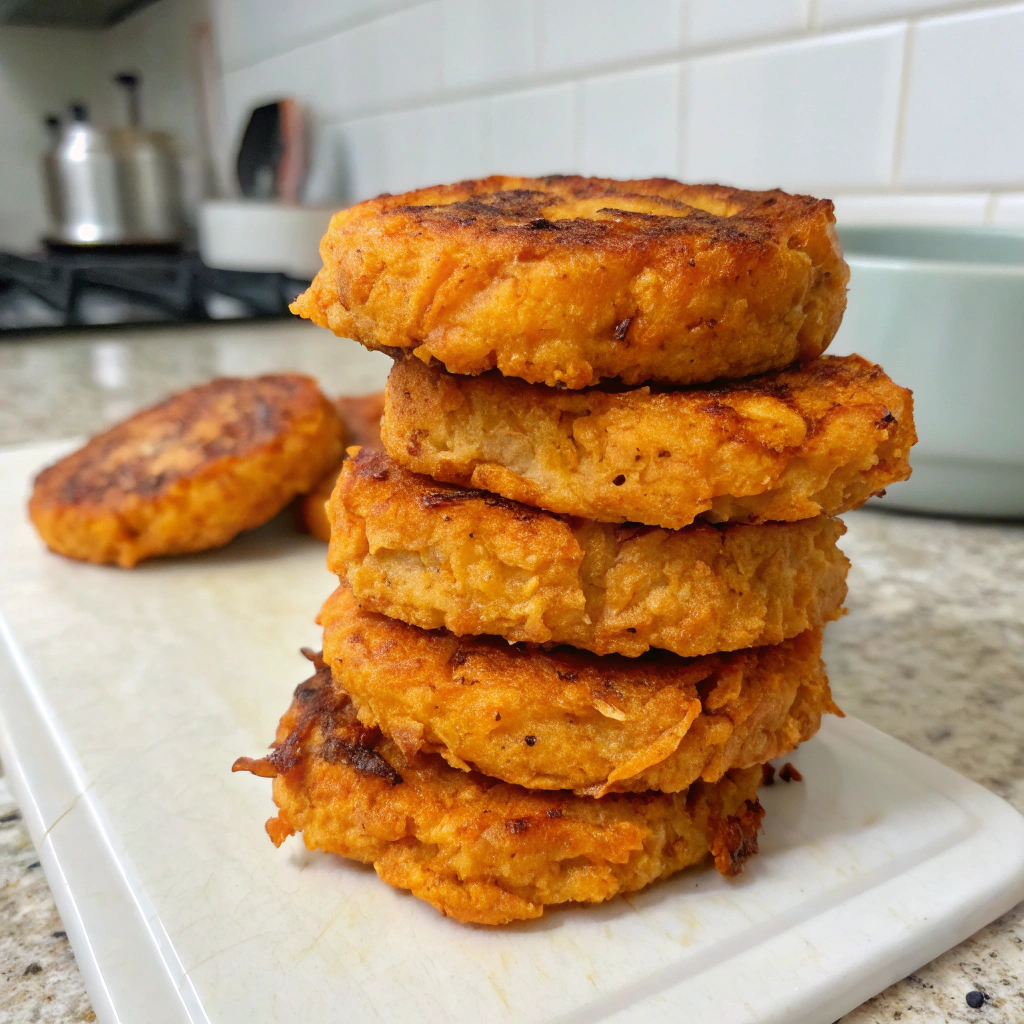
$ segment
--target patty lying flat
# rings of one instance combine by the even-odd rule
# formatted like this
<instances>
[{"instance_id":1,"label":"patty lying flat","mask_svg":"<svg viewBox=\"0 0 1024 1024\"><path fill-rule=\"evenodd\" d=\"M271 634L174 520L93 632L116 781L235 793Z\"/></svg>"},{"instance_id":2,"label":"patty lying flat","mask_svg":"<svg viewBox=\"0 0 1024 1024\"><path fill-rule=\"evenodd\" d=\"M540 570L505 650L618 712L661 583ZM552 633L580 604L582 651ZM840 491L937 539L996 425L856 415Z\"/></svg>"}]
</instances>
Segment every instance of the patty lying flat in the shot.
<instances>
[{"instance_id":1,"label":"patty lying flat","mask_svg":"<svg viewBox=\"0 0 1024 1024\"><path fill-rule=\"evenodd\" d=\"M569 902L597 902L640 888L712 856L720 873L733 876L757 849L757 832L764 813L756 799L761 767L731 773L716 784L697 783L685 794L612 795L599 800L562 793L532 792L452 768L433 755L406 756L378 731L363 729L344 693L331 683L330 672L324 668L300 687L278 727L273 753L258 761L240 757L233 768L274 779L273 794L280 813L267 822L267 832L277 846L298 830L307 846L372 864L383 881L406 890L460 921L494 925L541 916L545 905Z\"/></svg>"},{"instance_id":2,"label":"patty lying flat","mask_svg":"<svg viewBox=\"0 0 1024 1024\"><path fill-rule=\"evenodd\" d=\"M384 397L383 392L376 392L367 395L355 397L345 396L335 399L334 404L344 425L344 444L357 445L368 449L380 448L380 420L383 413ZM332 467L303 499L301 507L301 521L306 530L318 539L326 543L330 541L330 525L325 506L333 490L341 470L341 464Z\"/></svg>"},{"instance_id":3,"label":"patty lying flat","mask_svg":"<svg viewBox=\"0 0 1024 1024\"><path fill-rule=\"evenodd\" d=\"M343 432L337 413L310 377L290 374L243 379L222 378L177 394L94 437L85 446L38 474L29 504L31 519L50 549L73 558L130 567L149 557L199 551L221 546L241 532L265 523L297 495L308 491L340 457Z\"/></svg>"},{"instance_id":4,"label":"patty lying flat","mask_svg":"<svg viewBox=\"0 0 1024 1024\"><path fill-rule=\"evenodd\" d=\"M848 272L835 232L832 202L779 192L751 192L712 185L686 185L667 179L628 181L573 177L520 178L494 177L372 199L335 215L320 246L324 266L309 289L291 306L292 311L372 349L404 349L441 362L453 373L477 374L493 368L528 381L578 389L612 376L634 384L649 380L688 383L759 373L818 356L833 338L845 309Z\"/></svg>"},{"instance_id":5,"label":"patty lying flat","mask_svg":"<svg viewBox=\"0 0 1024 1024\"><path fill-rule=\"evenodd\" d=\"M853 509L890 484L909 477L908 452L916 440L910 391L894 384L880 368L857 356L824 357L805 366L708 389L559 391L490 374L478 377L454 376L410 358L397 361L388 379L382 437L387 452L404 467L440 480L494 492L507 498L556 512L609 522L635 522L675 529L687 526L698 516L713 522L791 521Z\"/></svg>"},{"instance_id":6,"label":"patty lying flat","mask_svg":"<svg viewBox=\"0 0 1024 1024\"><path fill-rule=\"evenodd\" d=\"M324 628L324 657L367 726L378 726L409 756L421 751L440 754L454 766L534 789L570 790L587 795L648 790L681 791L700 778L714 783L729 769L750 767L790 751L817 731L822 713L836 710L820 656L821 632L813 629L775 646L690 660L658 651L633 660L614 655L600 657L565 647L545 651L492 638L458 637L444 631L427 631L359 608L349 589L342 585L324 605L319 620Z\"/></svg>"},{"instance_id":7,"label":"patty lying flat","mask_svg":"<svg viewBox=\"0 0 1024 1024\"><path fill-rule=\"evenodd\" d=\"M349 583L361 606L427 629L445 627L457 634L495 634L513 641L568 644L600 654L640 655L651 646L691 656L776 643L840 617L848 562L835 543L846 529L840 520L822 516L793 523L713 526L699 523L680 531L608 524L548 513L492 495L434 481L401 468L383 452L361 450L349 458L327 509L333 524L327 567Z\"/></svg>"}]
</instances>

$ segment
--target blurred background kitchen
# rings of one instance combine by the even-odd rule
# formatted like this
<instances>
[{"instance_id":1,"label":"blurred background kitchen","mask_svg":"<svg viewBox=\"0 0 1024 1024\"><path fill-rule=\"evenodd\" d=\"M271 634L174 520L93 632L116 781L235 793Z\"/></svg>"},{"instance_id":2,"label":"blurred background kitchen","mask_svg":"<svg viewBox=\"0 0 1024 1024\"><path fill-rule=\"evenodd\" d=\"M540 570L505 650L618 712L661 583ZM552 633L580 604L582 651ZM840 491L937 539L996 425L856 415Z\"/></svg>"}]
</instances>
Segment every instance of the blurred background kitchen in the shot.
<instances>
[{"instance_id":1,"label":"blurred background kitchen","mask_svg":"<svg viewBox=\"0 0 1024 1024\"><path fill-rule=\"evenodd\" d=\"M316 243L332 208L381 193L494 172L537 174L561 171L622 177L667 176L834 196L841 225L867 222L1024 227L1024 75L1024 4L943 2L939 0L468 0L3 0L0 16L0 324L4 330L65 324L275 315L317 267Z\"/></svg>"}]
</instances>

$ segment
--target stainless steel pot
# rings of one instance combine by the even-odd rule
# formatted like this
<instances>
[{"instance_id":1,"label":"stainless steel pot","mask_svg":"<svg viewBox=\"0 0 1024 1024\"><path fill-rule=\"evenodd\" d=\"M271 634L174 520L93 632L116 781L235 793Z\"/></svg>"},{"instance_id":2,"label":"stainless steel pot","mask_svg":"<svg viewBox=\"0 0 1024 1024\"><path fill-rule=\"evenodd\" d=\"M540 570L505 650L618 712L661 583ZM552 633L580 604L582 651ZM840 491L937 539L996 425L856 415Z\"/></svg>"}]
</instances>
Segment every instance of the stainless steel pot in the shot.
<instances>
[{"instance_id":1,"label":"stainless steel pot","mask_svg":"<svg viewBox=\"0 0 1024 1024\"><path fill-rule=\"evenodd\" d=\"M172 136L166 133L145 131L140 124L138 95L139 79L133 74L120 74L115 79L127 92L129 107L129 127L103 131L90 123L84 105L72 106L72 119L44 157L44 171L52 224L52 240L68 245L165 244L182 241L186 232L179 157Z\"/></svg>"},{"instance_id":2,"label":"stainless steel pot","mask_svg":"<svg viewBox=\"0 0 1024 1024\"><path fill-rule=\"evenodd\" d=\"M53 239L66 244L96 245L113 244L125 241L128 235L122 202L118 153L110 134L90 125L85 105L78 104L71 107L72 118L43 159Z\"/></svg>"}]
</instances>

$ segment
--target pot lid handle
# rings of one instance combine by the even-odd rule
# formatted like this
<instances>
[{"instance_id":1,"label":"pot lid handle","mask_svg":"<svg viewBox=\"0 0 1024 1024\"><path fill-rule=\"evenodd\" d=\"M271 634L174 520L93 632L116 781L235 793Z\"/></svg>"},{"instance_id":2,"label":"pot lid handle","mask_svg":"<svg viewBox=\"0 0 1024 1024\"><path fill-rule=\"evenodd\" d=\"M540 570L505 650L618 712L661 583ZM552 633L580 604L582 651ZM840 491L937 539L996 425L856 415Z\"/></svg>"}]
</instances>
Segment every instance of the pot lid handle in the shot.
<instances>
[{"instance_id":1,"label":"pot lid handle","mask_svg":"<svg viewBox=\"0 0 1024 1024\"><path fill-rule=\"evenodd\" d=\"M140 127L141 123L140 98L139 94L140 78L138 74L129 72L123 72L114 76L114 82L123 87L128 97L128 115L129 125L134 128Z\"/></svg>"}]
</instances>

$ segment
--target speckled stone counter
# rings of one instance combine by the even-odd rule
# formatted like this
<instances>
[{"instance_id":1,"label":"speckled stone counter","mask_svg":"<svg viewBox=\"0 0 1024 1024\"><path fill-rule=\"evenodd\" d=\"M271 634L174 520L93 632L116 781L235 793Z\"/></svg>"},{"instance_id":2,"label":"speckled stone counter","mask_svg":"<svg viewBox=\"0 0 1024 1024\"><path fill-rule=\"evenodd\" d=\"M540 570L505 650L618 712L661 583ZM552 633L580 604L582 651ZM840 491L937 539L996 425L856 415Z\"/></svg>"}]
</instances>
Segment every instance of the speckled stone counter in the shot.
<instances>
[{"instance_id":1,"label":"speckled stone counter","mask_svg":"<svg viewBox=\"0 0 1024 1024\"><path fill-rule=\"evenodd\" d=\"M826 632L826 657L836 698L841 707L983 784L1024 811L1024 526L946 521L869 509L845 516L849 529L842 545L852 561L848 615ZM388 360L338 342L307 324L287 323L111 332L0 342L0 445L95 431L172 390L219 375L294 369L318 375L327 391L379 388ZM0 775L0 1024L94 1020L74 959L13 799ZM844 1024L959 1022L1024 1023L1024 904L843 1018ZM985 1001L972 1009L965 996L980 991Z\"/></svg>"}]
</instances>

